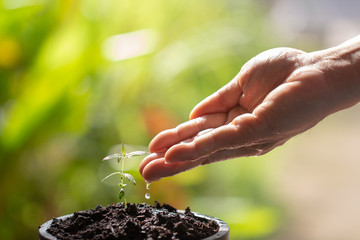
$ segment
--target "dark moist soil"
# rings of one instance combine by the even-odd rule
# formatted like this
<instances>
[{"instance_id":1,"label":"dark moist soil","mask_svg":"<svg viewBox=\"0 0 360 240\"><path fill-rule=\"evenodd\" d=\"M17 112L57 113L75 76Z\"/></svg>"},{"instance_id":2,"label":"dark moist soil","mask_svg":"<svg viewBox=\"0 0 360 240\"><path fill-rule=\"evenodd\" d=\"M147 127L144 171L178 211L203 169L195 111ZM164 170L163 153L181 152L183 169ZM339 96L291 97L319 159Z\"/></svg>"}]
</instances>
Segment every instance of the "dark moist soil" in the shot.
<instances>
[{"instance_id":1,"label":"dark moist soil","mask_svg":"<svg viewBox=\"0 0 360 240\"><path fill-rule=\"evenodd\" d=\"M50 227L47 231L48 232L59 239L111 239L138 240L142 239L151 240L160 239L164 240L171 239L184 239L188 240L197 239L202 239L215 234L219 228L218 224L214 221L196 217L188 207L183 214L177 212L177 209L167 204L162 205L157 202L152 206L144 203L138 204L134 204L128 203L125 208L124 203L113 204L103 207L99 205L94 209L84 211L76 212L69 218L62 220L54 218Z\"/></svg>"}]
</instances>

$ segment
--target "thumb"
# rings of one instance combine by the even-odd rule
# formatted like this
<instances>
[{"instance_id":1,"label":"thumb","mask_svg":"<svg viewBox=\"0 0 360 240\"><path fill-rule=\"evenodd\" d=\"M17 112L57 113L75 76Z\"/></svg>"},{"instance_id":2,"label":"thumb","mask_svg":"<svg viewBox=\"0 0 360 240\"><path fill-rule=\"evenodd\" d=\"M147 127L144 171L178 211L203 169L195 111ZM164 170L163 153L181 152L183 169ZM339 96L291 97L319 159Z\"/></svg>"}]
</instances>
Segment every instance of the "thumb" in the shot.
<instances>
[{"instance_id":1,"label":"thumb","mask_svg":"<svg viewBox=\"0 0 360 240\"><path fill-rule=\"evenodd\" d=\"M239 74L234 79L214 93L209 96L202 101L194 107L190 114L190 120L205 115L215 113L225 113L237 105L238 105L239 99L242 93L242 91L238 83L239 81Z\"/></svg>"}]
</instances>

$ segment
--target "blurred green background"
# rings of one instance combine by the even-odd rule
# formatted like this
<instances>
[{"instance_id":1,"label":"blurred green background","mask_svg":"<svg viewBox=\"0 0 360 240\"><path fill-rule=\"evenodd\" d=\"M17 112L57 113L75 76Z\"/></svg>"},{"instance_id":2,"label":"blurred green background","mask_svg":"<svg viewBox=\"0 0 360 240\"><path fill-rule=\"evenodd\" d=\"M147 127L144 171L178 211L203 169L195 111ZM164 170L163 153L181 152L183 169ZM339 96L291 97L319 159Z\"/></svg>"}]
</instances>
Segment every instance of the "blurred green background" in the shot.
<instances>
[{"instance_id":1,"label":"blurred green background","mask_svg":"<svg viewBox=\"0 0 360 240\"><path fill-rule=\"evenodd\" d=\"M15 1L5 0L0 3L0 224L1 239L36 239L38 226L51 218L76 211L116 202L117 186L112 181L101 183L102 178L116 169L116 164L100 161L106 155L119 151L119 143L125 143L128 151L145 149L152 137L162 130L172 127L186 120L194 105L232 79L246 61L260 52L282 44L268 20L268 1L207 0L189 1L161 0L151 1L129 0L87 0L77 1L21 0ZM190 206L192 210L221 218L230 224L232 239L269 239L281 230L285 220L283 208L276 199L269 184L268 171L276 167L277 151L264 157L239 159L203 167L151 184L151 199L145 200L145 183L137 171L140 158L126 163L126 169L135 176L138 183L137 187L128 187L128 201L152 203L156 200L169 203L180 209ZM315 40L307 46L317 46Z\"/></svg>"}]
</instances>

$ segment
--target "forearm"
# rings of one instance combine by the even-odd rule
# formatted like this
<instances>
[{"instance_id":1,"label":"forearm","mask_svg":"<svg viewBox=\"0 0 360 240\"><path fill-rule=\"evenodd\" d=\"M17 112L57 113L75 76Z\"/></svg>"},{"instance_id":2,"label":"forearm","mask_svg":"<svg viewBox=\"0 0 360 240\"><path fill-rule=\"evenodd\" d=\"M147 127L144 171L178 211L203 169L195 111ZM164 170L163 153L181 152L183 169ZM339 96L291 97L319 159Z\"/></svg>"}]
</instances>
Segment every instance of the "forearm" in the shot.
<instances>
[{"instance_id":1,"label":"forearm","mask_svg":"<svg viewBox=\"0 0 360 240\"><path fill-rule=\"evenodd\" d=\"M311 58L314 62L324 74L324 77L328 84L332 95L331 100L333 103L333 112L335 112L349 107L359 102L360 102L360 35L338 46L317 52L310 53Z\"/></svg>"}]
</instances>

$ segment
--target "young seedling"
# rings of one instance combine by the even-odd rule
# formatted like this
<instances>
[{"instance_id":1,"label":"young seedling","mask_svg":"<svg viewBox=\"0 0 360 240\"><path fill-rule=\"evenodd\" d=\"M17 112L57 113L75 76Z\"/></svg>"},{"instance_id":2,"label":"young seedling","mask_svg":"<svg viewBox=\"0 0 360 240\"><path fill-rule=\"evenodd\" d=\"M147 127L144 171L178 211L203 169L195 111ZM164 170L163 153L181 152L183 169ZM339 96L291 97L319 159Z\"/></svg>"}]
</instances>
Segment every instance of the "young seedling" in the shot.
<instances>
[{"instance_id":1,"label":"young seedling","mask_svg":"<svg viewBox=\"0 0 360 240\"><path fill-rule=\"evenodd\" d=\"M131 158L135 156L139 156L148 154L144 151L135 151L130 153L126 153L124 144L120 144L122 145L122 150L121 154L119 153L113 154L108 156L103 159L103 161L108 160L117 159L119 165L121 161L121 169L119 172L115 172L108 175L102 180L102 182L109 178L110 177L116 175L120 175L120 183L118 183L118 188L119 186L120 190L118 194L118 198L120 201L123 200L126 207L127 203L125 196L125 188L126 184L124 182L125 177L129 182L135 185L136 185L136 182L134 178L131 174L127 173L124 172L124 163L126 158Z\"/></svg>"}]
</instances>

